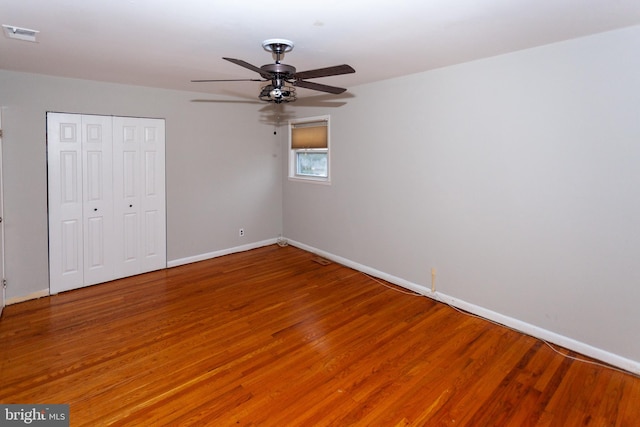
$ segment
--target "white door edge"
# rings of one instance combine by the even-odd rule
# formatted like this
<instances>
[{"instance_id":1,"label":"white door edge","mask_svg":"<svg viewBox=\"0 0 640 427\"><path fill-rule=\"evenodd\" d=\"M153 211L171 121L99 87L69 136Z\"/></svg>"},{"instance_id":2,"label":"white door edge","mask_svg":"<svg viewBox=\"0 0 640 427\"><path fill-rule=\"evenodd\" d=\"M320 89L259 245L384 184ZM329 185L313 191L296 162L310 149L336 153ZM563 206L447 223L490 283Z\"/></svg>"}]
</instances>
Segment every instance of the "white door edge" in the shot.
<instances>
[{"instance_id":1,"label":"white door edge","mask_svg":"<svg viewBox=\"0 0 640 427\"><path fill-rule=\"evenodd\" d=\"M3 160L2 153L2 108L0 108L0 316L1 314L6 302L5 275L5 250L4 227L3 193L2 164Z\"/></svg>"}]
</instances>

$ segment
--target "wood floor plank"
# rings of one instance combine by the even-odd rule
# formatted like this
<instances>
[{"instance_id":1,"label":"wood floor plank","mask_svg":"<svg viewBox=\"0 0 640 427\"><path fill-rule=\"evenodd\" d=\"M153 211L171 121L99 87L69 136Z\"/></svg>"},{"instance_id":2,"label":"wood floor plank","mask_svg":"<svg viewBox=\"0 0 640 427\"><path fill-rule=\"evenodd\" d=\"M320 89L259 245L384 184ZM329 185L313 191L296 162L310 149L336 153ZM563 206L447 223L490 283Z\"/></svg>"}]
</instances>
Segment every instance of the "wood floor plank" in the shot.
<instances>
[{"instance_id":1,"label":"wood floor plank","mask_svg":"<svg viewBox=\"0 0 640 427\"><path fill-rule=\"evenodd\" d=\"M325 266L313 261L315 255L296 248L275 245L85 288L5 307L0 324L0 403L70 403L72 426L120 425L235 426L397 426L450 425L549 426L592 425L634 426L640 418L640 377L564 357L536 339L461 312L427 298L398 292L398 288L333 262Z\"/></svg>"}]
</instances>

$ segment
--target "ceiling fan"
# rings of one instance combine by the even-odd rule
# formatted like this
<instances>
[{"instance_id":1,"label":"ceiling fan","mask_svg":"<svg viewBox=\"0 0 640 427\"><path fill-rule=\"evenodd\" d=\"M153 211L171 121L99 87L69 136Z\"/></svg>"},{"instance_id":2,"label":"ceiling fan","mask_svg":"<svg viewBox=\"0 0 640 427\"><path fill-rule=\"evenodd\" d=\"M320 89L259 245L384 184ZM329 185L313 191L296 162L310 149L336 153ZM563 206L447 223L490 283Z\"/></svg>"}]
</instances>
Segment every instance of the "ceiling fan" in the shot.
<instances>
[{"instance_id":1,"label":"ceiling fan","mask_svg":"<svg viewBox=\"0 0 640 427\"><path fill-rule=\"evenodd\" d=\"M259 99L263 101L279 104L285 102L292 102L296 100L295 87L299 87L338 95L347 89L313 82L305 81L308 79L354 73L354 69L346 64L299 72L292 66L280 62L286 52L290 52L294 46L293 42L285 39L269 39L262 42L262 47L267 51L275 54L275 63L263 65L258 67L239 59L229 58L224 57L223 59L258 73L263 79L234 79L212 80L190 80L194 82L214 82L247 81L270 82L261 88Z\"/></svg>"}]
</instances>

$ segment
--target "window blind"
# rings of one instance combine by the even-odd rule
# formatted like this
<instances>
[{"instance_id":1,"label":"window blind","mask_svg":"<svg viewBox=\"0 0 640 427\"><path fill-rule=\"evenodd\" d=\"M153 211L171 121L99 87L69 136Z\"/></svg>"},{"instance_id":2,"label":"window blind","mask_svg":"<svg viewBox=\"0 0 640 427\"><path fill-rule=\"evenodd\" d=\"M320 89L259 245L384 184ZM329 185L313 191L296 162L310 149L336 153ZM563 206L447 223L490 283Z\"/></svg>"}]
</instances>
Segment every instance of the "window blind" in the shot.
<instances>
[{"instance_id":1,"label":"window blind","mask_svg":"<svg viewBox=\"0 0 640 427\"><path fill-rule=\"evenodd\" d=\"M291 149L297 149L324 148L328 148L328 129L326 121L319 121L317 122L296 123L291 125Z\"/></svg>"}]
</instances>

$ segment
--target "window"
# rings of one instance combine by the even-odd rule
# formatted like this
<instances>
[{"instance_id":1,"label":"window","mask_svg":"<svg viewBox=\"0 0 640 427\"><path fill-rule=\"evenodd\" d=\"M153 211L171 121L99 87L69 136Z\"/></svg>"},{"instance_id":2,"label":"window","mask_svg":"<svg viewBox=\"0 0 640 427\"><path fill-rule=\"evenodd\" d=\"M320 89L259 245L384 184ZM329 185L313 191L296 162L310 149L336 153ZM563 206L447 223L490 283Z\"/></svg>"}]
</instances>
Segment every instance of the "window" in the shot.
<instances>
[{"instance_id":1,"label":"window","mask_svg":"<svg viewBox=\"0 0 640 427\"><path fill-rule=\"evenodd\" d=\"M289 176L290 179L296 179L328 183L329 179L329 116L322 116L310 118L293 120L289 122L289 130L290 152L289 159L290 163Z\"/></svg>"}]
</instances>

